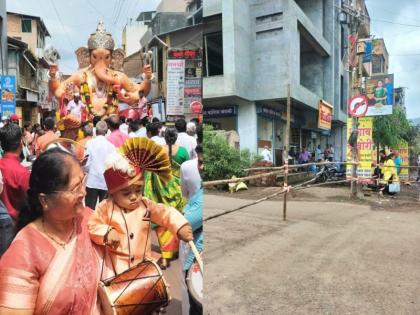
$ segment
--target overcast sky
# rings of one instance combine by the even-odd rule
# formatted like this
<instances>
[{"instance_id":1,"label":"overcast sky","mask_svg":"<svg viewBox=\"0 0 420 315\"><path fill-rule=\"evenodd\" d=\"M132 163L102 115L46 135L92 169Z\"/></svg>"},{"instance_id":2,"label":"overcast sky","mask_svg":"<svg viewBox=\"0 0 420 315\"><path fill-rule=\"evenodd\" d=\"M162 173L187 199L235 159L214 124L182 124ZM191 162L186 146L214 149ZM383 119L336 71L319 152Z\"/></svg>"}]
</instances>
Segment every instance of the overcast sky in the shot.
<instances>
[{"instance_id":1,"label":"overcast sky","mask_svg":"<svg viewBox=\"0 0 420 315\"><path fill-rule=\"evenodd\" d=\"M117 47L121 47L121 36L123 27L131 17L135 19L140 12L155 9L160 0L43 0L7 0L7 10L39 16L43 19L52 36L49 42L58 49L62 58L60 64L61 70L65 73L72 73L78 68L74 52L78 47L86 45L89 34L95 31L98 20L103 19L106 27L113 35L117 43ZM386 45L390 55L390 67L389 72L395 74L395 85L407 87L406 107L409 118L420 117L420 0L366 0L371 19L371 34L385 39Z\"/></svg>"}]
</instances>

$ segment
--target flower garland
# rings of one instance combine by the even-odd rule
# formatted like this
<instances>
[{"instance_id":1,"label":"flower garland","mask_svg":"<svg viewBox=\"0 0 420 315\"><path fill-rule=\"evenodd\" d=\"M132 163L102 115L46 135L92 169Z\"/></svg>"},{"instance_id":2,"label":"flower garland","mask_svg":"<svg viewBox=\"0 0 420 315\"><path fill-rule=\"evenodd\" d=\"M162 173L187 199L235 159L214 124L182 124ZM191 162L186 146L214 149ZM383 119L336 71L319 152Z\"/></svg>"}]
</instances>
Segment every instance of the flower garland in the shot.
<instances>
[{"instance_id":1,"label":"flower garland","mask_svg":"<svg viewBox=\"0 0 420 315\"><path fill-rule=\"evenodd\" d=\"M116 108L118 108L118 102L117 95L113 90L111 85L108 86L107 91L107 100L105 104L103 106L104 111L105 111L103 115L101 115L97 112L95 110L91 101L91 99L87 77L87 73L85 71L83 74L83 82L81 83L80 90L80 94L82 98L82 100L85 104L90 115L97 116L103 116L107 114L109 107L111 107L114 109L113 112L115 112L115 107Z\"/></svg>"}]
</instances>

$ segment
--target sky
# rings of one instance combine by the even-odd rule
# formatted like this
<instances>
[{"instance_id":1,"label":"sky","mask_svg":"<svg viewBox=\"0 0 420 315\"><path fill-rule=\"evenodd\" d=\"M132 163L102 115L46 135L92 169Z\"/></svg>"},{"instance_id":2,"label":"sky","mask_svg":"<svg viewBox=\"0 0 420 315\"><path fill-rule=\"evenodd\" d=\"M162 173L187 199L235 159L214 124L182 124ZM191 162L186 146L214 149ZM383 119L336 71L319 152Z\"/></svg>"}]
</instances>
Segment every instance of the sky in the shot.
<instances>
[{"instance_id":1,"label":"sky","mask_svg":"<svg viewBox=\"0 0 420 315\"><path fill-rule=\"evenodd\" d=\"M121 35L124 26L130 18L136 19L138 14L143 11L154 10L160 1L155 0L38 0L7 0L7 10L22 13L39 16L43 19L51 35L48 43L58 49L61 56L60 69L65 74L76 72L77 63L74 51L78 48L87 44L88 35L95 31L98 22L102 19L108 31L112 33L116 42L116 47L121 47ZM390 65L389 72L394 74L395 86L407 87L406 96L406 102L407 114L409 118L416 118L420 116L420 0L366 0L367 7L371 18L371 34L379 38L384 38L390 57Z\"/></svg>"},{"instance_id":2,"label":"sky","mask_svg":"<svg viewBox=\"0 0 420 315\"><path fill-rule=\"evenodd\" d=\"M420 117L420 13L420 0L366 0L366 4L371 18L371 34L378 38L384 38L387 49L390 55L389 60L390 62L389 73L394 73L395 86L407 87L406 94L406 102L407 116L411 119Z\"/></svg>"},{"instance_id":3,"label":"sky","mask_svg":"<svg viewBox=\"0 0 420 315\"><path fill-rule=\"evenodd\" d=\"M61 71L65 74L70 74L76 71L78 67L76 56L74 51L81 46L86 46L89 35L94 32L99 21L103 20L106 28L113 36L116 43L116 48L121 47L121 39L123 29L131 17L134 21L138 16L140 12L154 10L161 0L35 0L7 0L7 9L8 11L32 15L41 17L52 37L47 39L47 45L49 44L56 48L60 53L61 59L58 64Z\"/></svg>"}]
</instances>

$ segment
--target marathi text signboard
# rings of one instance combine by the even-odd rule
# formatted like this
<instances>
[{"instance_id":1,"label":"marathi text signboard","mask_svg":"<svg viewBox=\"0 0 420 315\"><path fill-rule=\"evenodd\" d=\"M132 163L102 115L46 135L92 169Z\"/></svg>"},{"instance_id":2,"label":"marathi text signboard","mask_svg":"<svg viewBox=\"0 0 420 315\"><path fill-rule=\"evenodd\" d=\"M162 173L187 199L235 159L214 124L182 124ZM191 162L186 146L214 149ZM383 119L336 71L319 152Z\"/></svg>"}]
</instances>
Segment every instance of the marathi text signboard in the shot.
<instances>
[{"instance_id":1,"label":"marathi text signboard","mask_svg":"<svg viewBox=\"0 0 420 315\"><path fill-rule=\"evenodd\" d=\"M393 74L374 76L367 78L366 83L366 96L368 100L368 108L365 116L370 116L391 115L393 107L394 101L394 79Z\"/></svg>"},{"instance_id":2,"label":"marathi text signboard","mask_svg":"<svg viewBox=\"0 0 420 315\"><path fill-rule=\"evenodd\" d=\"M257 108L257 114L258 114L267 118L272 119L280 119L281 117L281 113L280 111L264 105L259 105Z\"/></svg>"},{"instance_id":3,"label":"marathi text signboard","mask_svg":"<svg viewBox=\"0 0 420 315\"><path fill-rule=\"evenodd\" d=\"M215 118L232 117L237 115L236 105L230 105L232 106L214 107L205 107L203 110L203 116L206 118Z\"/></svg>"},{"instance_id":4,"label":"marathi text signboard","mask_svg":"<svg viewBox=\"0 0 420 315\"><path fill-rule=\"evenodd\" d=\"M361 182L370 182L370 178L372 177L372 164L373 160L372 156L373 146L372 134L373 134L373 117L363 117L358 119L359 124L358 129L357 154L357 162L359 162L357 170L357 176ZM352 119L348 117L347 124L347 140L350 137L352 129ZM352 150L351 146L347 143L347 162L352 161ZM347 165L346 172L349 179L352 173L352 165Z\"/></svg>"},{"instance_id":5,"label":"marathi text signboard","mask_svg":"<svg viewBox=\"0 0 420 315\"><path fill-rule=\"evenodd\" d=\"M333 106L326 102L320 99L319 104L319 111L318 124L318 128L323 129L329 130L331 129L331 125L333 114Z\"/></svg>"},{"instance_id":6,"label":"marathi text signboard","mask_svg":"<svg viewBox=\"0 0 420 315\"><path fill-rule=\"evenodd\" d=\"M191 105L195 102L200 102L201 104L202 98L202 79L200 78L196 78L186 77L185 81L184 92L184 113L187 113L191 111Z\"/></svg>"},{"instance_id":7,"label":"marathi text signboard","mask_svg":"<svg viewBox=\"0 0 420 315\"><path fill-rule=\"evenodd\" d=\"M0 85L1 97L1 111L2 115L7 115L9 116L16 113L16 80L15 76L0 76L1 80L0 81L1 87Z\"/></svg>"},{"instance_id":8,"label":"marathi text signboard","mask_svg":"<svg viewBox=\"0 0 420 315\"><path fill-rule=\"evenodd\" d=\"M167 115L184 115L184 93L185 71L185 60L175 60L169 59L167 65Z\"/></svg>"},{"instance_id":9,"label":"marathi text signboard","mask_svg":"<svg viewBox=\"0 0 420 315\"><path fill-rule=\"evenodd\" d=\"M397 149L401 158L402 162L401 161L401 166L409 166L409 150L408 143L406 142L401 142ZM399 175L399 179L403 181L407 181L409 178L409 169L407 168L401 168L401 171Z\"/></svg>"}]
</instances>

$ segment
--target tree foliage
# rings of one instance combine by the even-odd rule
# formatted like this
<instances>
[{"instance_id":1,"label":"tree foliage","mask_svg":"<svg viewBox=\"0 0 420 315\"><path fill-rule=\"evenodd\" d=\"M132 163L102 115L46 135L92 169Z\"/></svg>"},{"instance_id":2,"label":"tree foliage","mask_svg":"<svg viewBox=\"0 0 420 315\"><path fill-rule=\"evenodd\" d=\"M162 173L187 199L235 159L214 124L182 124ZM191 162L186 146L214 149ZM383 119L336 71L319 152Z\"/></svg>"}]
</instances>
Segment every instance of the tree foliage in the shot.
<instances>
[{"instance_id":1,"label":"tree foliage","mask_svg":"<svg viewBox=\"0 0 420 315\"><path fill-rule=\"evenodd\" d=\"M397 147L402 140L408 142L411 146L414 140L413 135L413 131L412 127L409 122L404 111L400 108L394 107L392 115L378 116L374 117L373 134L373 139L375 144L381 147Z\"/></svg>"},{"instance_id":2,"label":"tree foliage","mask_svg":"<svg viewBox=\"0 0 420 315\"><path fill-rule=\"evenodd\" d=\"M226 179L230 178L234 175L238 177L245 176L244 168L249 168L253 161L253 157L249 150L239 150L230 146L225 136L214 130L212 126L208 125L204 125L204 133L203 146L205 166L204 169L204 180L211 180Z\"/></svg>"}]
</instances>

